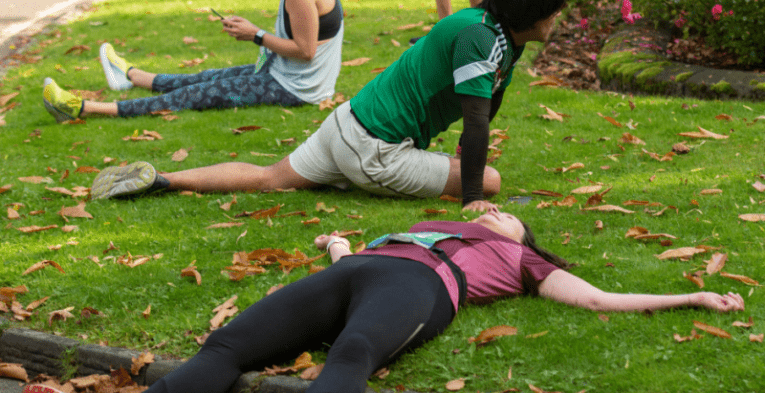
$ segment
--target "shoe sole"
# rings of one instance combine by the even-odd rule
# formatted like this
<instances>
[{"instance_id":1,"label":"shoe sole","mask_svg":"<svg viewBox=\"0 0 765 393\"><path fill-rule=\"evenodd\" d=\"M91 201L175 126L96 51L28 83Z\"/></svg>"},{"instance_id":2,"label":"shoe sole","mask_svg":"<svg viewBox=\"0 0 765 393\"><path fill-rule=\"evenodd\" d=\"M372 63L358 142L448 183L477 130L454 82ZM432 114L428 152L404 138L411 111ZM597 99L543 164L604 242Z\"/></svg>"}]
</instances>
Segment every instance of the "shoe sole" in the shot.
<instances>
[{"instance_id":1,"label":"shoe sole","mask_svg":"<svg viewBox=\"0 0 765 393\"><path fill-rule=\"evenodd\" d=\"M66 121L75 120L76 118L71 116L64 112L58 109L47 100L48 99L43 98L45 108L55 119L57 123L62 123Z\"/></svg>"},{"instance_id":2,"label":"shoe sole","mask_svg":"<svg viewBox=\"0 0 765 393\"><path fill-rule=\"evenodd\" d=\"M144 162L137 162L124 167L109 167L100 172L94 181L91 191L91 196L93 200L110 198L129 195L139 193L147 190L155 183L158 174L151 164Z\"/></svg>"},{"instance_id":3,"label":"shoe sole","mask_svg":"<svg viewBox=\"0 0 765 393\"><path fill-rule=\"evenodd\" d=\"M132 88L133 84L129 81L122 82L118 81L117 76L113 68L117 68L109 61L105 48L106 48L103 44L99 51L100 59L109 87L113 90L126 90Z\"/></svg>"}]
</instances>

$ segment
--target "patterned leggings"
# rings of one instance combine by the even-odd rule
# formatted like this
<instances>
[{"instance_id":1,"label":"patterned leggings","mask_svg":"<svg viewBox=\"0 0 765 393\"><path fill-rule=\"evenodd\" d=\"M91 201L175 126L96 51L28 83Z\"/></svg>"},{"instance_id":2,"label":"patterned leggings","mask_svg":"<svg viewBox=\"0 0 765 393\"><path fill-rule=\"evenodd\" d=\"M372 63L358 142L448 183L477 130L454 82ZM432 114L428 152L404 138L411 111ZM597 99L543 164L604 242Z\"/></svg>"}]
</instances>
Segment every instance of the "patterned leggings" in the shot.
<instances>
[{"instance_id":1,"label":"patterned leggings","mask_svg":"<svg viewBox=\"0 0 765 393\"><path fill-rule=\"evenodd\" d=\"M258 72L254 64L221 69L206 70L196 74L158 74L152 84L152 90L166 94L118 102L118 117L130 117L148 114L152 112L163 110L179 111L185 109L201 110L214 108L219 109L264 104L288 106L298 106L306 103L283 88L268 72L272 59L269 59Z\"/></svg>"}]
</instances>

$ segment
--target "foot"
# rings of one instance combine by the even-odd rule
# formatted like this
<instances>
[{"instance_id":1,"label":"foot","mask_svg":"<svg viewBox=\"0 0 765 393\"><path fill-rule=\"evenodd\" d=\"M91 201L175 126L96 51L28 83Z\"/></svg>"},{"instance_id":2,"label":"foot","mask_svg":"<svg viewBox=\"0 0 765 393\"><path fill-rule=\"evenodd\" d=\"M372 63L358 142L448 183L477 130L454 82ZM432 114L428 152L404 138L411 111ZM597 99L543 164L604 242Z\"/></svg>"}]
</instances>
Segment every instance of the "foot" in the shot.
<instances>
[{"instance_id":1,"label":"foot","mask_svg":"<svg viewBox=\"0 0 765 393\"><path fill-rule=\"evenodd\" d=\"M112 45L108 43L103 43L100 48L100 60L107 80L110 88L113 90L126 90L132 88L133 86L132 82L127 77L127 72L133 65L117 55Z\"/></svg>"},{"instance_id":2,"label":"foot","mask_svg":"<svg viewBox=\"0 0 765 393\"><path fill-rule=\"evenodd\" d=\"M100 172L95 179L91 188L91 195L92 199L103 199L130 195L147 191L167 188L170 184L164 177L160 176L152 165L146 162L137 162L123 167L109 167Z\"/></svg>"},{"instance_id":3,"label":"foot","mask_svg":"<svg viewBox=\"0 0 765 393\"><path fill-rule=\"evenodd\" d=\"M46 78L44 82L43 99L46 110L55 118L58 123L76 119L80 116L83 106L83 100L80 98L62 89L56 84L54 80L50 78Z\"/></svg>"}]
</instances>

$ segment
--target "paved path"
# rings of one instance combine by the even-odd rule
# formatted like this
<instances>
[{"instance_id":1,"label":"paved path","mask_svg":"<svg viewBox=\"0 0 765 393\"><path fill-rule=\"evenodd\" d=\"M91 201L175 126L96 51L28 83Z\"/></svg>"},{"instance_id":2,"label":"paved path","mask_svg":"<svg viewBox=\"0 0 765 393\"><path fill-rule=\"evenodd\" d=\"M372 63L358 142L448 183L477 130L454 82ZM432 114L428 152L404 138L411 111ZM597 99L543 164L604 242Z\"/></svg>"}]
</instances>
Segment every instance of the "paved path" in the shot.
<instances>
[{"instance_id":1,"label":"paved path","mask_svg":"<svg viewBox=\"0 0 765 393\"><path fill-rule=\"evenodd\" d=\"M91 0L3 0L0 4L0 59L4 58L13 52L18 36L34 33L64 15L76 11L78 6Z\"/></svg>"}]
</instances>

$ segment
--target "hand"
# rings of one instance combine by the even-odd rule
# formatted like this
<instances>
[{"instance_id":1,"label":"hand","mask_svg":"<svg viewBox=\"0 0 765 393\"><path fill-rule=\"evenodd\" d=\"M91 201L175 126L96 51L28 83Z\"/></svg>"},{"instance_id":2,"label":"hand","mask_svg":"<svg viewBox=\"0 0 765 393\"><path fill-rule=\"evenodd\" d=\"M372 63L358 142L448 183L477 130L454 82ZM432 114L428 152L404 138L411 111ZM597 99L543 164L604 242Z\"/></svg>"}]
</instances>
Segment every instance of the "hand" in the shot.
<instances>
[{"instance_id":1,"label":"hand","mask_svg":"<svg viewBox=\"0 0 765 393\"><path fill-rule=\"evenodd\" d=\"M487 201L483 200L477 200L471 202L462 208L463 211L467 210L480 212L487 211L493 208L498 209L497 205Z\"/></svg>"},{"instance_id":2,"label":"hand","mask_svg":"<svg viewBox=\"0 0 765 393\"><path fill-rule=\"evenodd\" d=\"M260 28L243 18L238 16L234 16L221 20L224 26L223 30L230 36L242 41L252 41Z\"/></svg>"},{"instance_id":3,"label":"hand","mask_svg":"<svg viewBox=\"0 0 765 393\"><path fill-rule=\"evenodd\" d=\"M716 293L706 292L700 292L691 295L691 301L692 305L706 308L720 312L743 311L744 309L744 300L739 294L729 293L724 295L720 295Z\"/></svg>"},{"instance_id":4,"label":"hand","mask_svg":"<svg viewBox=\"0 0 765 393\"><path fill-rule=\"evenodd\" d=\"M329 235L323 235L325 234L320 235L315 238L314 243L319 250L326 251L327 244L334 238L337 237L338 233L336 230Z\"/></svg>"}]
</instances>

